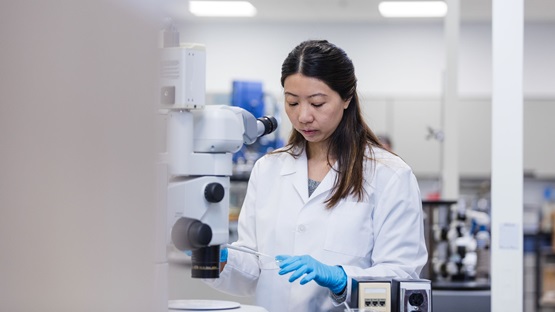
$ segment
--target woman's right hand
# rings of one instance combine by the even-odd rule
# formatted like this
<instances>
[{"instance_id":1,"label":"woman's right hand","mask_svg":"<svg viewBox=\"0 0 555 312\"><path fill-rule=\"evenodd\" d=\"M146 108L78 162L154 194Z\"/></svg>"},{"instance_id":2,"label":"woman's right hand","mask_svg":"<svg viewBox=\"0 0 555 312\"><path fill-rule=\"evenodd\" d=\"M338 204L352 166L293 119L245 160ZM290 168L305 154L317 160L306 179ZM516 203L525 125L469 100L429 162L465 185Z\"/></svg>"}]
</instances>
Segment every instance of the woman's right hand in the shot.
<instances>
[{"instance_id":1,"label":"woman's right hand","mask_svg":"<svg viewBox=\"0 0 555 312\"><path fill-rule=\"evenodd\" d=\"M220 273L223 271L227 262L228 254L228 249L226 248L221 248L220 253Z\"/></svg>"}]
</instances>

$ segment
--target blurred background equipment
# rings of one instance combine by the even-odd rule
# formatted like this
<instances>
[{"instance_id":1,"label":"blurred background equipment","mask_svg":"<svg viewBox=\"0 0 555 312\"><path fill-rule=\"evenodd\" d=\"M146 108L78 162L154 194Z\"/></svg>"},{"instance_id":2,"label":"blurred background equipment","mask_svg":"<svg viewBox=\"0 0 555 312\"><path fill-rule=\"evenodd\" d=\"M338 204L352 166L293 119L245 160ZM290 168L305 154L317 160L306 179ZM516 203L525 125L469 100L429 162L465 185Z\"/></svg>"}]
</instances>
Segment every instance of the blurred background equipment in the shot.
<instances>
[{"instance_id":1,"label":"blurred background equipment","mask_svg":"<svg viewBox=\"0 0 555 312\"><path fill-rule=\"evenodd\" d=\"M463 198L456 201L428 200L423 202L423 208L426 213L426 237L429 255L428 263L421 274L431 279L434 299L433 306L438 311L448 310L457 312L466 310L465 302L469 300L473 302L472 311L490 311L490 299L491 295L490 278L490 228L489 201L486 196L470 202Z\"/></svg>"},{"instance_id":2,"label":"blurred background equipment","mask_svg":"<svg viewBox=\"0 0 555 312\"><path fill-rule=\"evenodd\" d=\"M232 82L231 105L241 108L251 113L254 117L259 118L267 114L271 114L278 122L280 121L279 110L275 99L264 92L262 82L256 81L246 81L236 80ZM283 141L281 140L278 132L273 132L263 137L262 137L252 144L242 146L240 150L233 154L233 165L234 163L233 174L235 179L248 179L255 161L265 154L283 146Z\"/></svg>"}]
</instances>

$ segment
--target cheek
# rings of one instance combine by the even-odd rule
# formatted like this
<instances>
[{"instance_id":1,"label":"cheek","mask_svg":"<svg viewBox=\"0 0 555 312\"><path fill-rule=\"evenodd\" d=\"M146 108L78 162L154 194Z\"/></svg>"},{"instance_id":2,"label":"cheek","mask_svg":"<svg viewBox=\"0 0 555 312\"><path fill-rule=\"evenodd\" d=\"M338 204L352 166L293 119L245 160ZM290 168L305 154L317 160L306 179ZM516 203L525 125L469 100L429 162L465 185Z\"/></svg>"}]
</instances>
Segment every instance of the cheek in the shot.
<instances>
[{"instance_id":1,"label":"cheek","mask_svg":"<svg viewBox=\"0 0 555 312\"><path fill-rule=\"evenodd\" d=\"M334 130L337 127L342 119L343 115L343 110L339 110L330 115L330 118L328 119L328 123L333 126Z\"/></svg>"},{"instance_id":2,"label":"cheek","mask_svg":"<svg viewBox=\"0 0 555 312\"><path fill-rule=\"evenodd\" d=\"M286 107L285 106L284 110L287 116L292 123L295 121L294 118L294 114L292 110L290 108Z\"/></svg>"}]
</instances>

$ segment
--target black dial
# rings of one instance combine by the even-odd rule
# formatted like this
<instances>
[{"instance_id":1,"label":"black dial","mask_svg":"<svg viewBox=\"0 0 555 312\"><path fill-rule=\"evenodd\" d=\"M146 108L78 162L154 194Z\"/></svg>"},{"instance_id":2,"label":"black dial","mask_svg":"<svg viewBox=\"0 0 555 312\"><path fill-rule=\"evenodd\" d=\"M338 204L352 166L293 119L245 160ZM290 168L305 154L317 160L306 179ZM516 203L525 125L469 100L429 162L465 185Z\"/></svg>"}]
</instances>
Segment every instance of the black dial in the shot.
<instances>
[{"instance_id":1,"label":"black dial","mask_svg":"<svg viewBox=\"0 0 555 312\"><path fill-rule=\"evenodd\" d=\"M224 187L219 183L213 182L214 183L209 183L205 188L204 195L207 201L212 203L216 203L221 201L224 197L225 193Z\"/></svg>"}]
</instances>

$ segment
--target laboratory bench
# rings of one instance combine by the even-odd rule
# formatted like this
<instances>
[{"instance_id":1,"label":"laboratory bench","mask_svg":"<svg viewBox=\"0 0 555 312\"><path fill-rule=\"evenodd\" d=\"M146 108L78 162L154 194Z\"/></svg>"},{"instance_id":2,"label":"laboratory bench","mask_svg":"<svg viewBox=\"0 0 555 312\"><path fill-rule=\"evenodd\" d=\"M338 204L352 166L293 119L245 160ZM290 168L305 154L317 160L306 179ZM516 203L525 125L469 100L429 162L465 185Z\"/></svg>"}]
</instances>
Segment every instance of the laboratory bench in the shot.
<instances>
[{"instance_id":1,"label":"laboratory bench","mask_svg":"<svg viewBox=\"0 0 555 312\"><path fill-rule=\"evenodd\" d=\"M534 250L525 249L525 266L524 270L525 284L524 290L526 295L533 296L534 299L535 311L540 312L555 311L555 251L551 244L552 233L539 232L535 233L525 234L525 240L534 240ZM529 262L533 260L533 266L526 262L527 254L530 259Z\"/></svg>"},{"instance_id":2,"label":"laboratory bench","mask_svg":"<svg viewBox=\"0 0 555 312\"><path fill-rule=\"evenodd\" d=\"M470 306L474 312L489 312L491 309L491 292L490 283L487 281L482 282L478 281L437 281L432 283L433 310L436 311L463 312L467 312Z\"/></svg>"}]
</instances>

